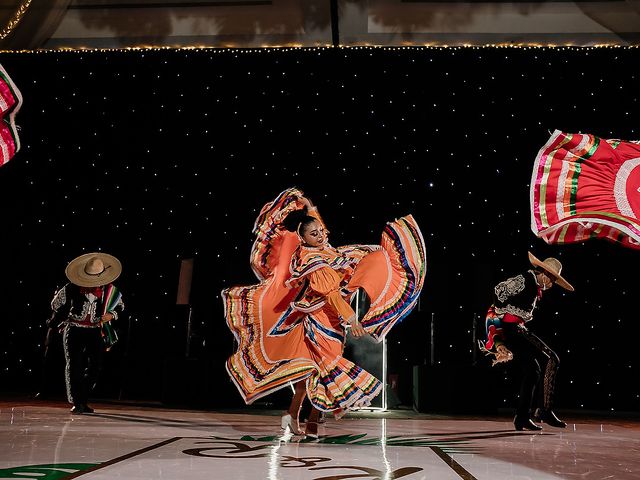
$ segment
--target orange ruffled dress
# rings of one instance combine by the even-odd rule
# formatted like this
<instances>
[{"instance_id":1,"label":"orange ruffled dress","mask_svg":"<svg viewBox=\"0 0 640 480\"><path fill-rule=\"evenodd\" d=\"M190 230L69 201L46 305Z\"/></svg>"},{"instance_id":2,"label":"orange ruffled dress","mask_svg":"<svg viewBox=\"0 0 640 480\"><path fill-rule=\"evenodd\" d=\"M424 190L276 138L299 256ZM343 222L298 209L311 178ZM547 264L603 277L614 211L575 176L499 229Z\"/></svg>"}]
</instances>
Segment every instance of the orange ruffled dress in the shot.
<instances>
[{"instance_id":1,"label":"orange ruffled dress","mask_svg":"<svg viewBox=\"0 0 640 480\"><path fill-rule=\"evenodd\" d=\"M298 235L283 228L282 222L289 213L303 208L301 191L289 188L262 209L254 228L256 239L252 249L251 266L261 282L255 285L229 288L222 291L226 320L238 343L238 349L226 362L227 371L247 404L293 382L306 379L307 395L314 406L322 411L331 411L339 417L345 410L366 406L381 391L382 385L378 379L342 356L346 335L343 324L354 314L348 302L358 288L364 288L372 302L370 308L361 321L364 328L376 341L381 341L390 329L413 309L423 286L426 267L424 241L415 220L410 215L386 224L380 245L356 245L334 248L329 245L315 248L301 245Z\"/></svg>"}]
</instances>

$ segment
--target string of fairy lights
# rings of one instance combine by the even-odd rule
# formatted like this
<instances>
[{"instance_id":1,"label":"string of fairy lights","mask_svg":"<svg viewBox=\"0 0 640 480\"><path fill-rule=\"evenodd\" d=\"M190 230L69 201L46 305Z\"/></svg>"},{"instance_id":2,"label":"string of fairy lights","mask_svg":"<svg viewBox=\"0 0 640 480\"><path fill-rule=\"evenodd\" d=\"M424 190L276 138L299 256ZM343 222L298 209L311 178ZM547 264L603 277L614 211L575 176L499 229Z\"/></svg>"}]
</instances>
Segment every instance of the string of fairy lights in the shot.
<instances>
[{"instance_id":1,"label":"string of fairy lights","mask_svg":"<svg viewBox=\"0 0 640 480\"><path fill-rule=\"evenodd\" d=\"M163 46L146 46L115 48L67 48L20 50L0 50L0 54L32 54L75 53L110 53L175 51L196 52L206 52L224 54L245 54L268 53L297 52L307 52L311 53L336 50L353 51L371 50L382 51L456 51L506 49L552 51L573 51L618 50L634 50L640 48L640 45L593 45L589 46L571 45L509 44L485 44L483 45L439 45L385 46L372 45L356 46L280 46L248 47L222 47L200 46L179 47Z\"/></svg>"},{"instance_id":2,"label":"string of fairy lights","mask_svg":"<svg viewBox=\"0 0 640 480\"><path fill-rule=\"evenodd\" d=\"M11 33L21 21L31 5L32 0L25 0L16 10L14 14L11 18L8 23L0 32L0 40L2 40L11 34Z\"/></svg>"}]
</instances>

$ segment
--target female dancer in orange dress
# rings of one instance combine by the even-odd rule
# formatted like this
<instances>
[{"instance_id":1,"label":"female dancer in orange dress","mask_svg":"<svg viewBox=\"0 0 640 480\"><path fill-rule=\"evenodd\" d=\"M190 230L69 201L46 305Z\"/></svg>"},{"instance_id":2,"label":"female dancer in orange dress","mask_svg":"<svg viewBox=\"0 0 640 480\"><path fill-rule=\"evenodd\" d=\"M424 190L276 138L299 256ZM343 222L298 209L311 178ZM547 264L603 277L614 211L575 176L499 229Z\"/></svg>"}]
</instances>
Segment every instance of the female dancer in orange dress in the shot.
<instances>
[{"instance_id":1,"label":"female dancer in orange dress","mask_svg":"<svg viewBox=\"0 0 640 480\"><path fill-rule=\"evenodd\" d=\"M311 424L317 411L332 412L339 418L348 410L365 406L380 392L382 385L378 379L342 356L347 328L357 337L367 333L380 342L392 326L406 316L415 306L423 285L426 267L424 242L420 231L411 214L386 225L380 245L352 245L334 248L327 241L327 231L317 211L298 189L288 189L263 208L253 228L256 238L251 255L251 264L260 281L257 285L234 287L222 291L226 320L238 343L238 350L227 360L227 371L247 404L292 383L296 385L296 392L288 413L282 418L282 428L289 427L293 433L299 433L297 415L305 393L314 408ZM359 289L364 289L370 300L370 308L359 321L349 303Z\"/></svg>"}]
</instances>

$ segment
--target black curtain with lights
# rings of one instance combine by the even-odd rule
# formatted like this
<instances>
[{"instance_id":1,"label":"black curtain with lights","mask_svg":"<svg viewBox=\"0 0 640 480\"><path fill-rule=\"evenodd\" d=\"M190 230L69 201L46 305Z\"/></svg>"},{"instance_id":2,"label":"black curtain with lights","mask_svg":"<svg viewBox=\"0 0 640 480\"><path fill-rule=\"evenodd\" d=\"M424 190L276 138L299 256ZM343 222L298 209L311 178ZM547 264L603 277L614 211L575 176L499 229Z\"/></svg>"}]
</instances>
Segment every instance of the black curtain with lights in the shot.
<instances>
[{"instance_id":1,"label":"black curtain with lights","mask_svg":"<svg viewBox=\"0 0 640 480\"><path fill-rule=\"evenodd\" d=\"M0 54L0 61L23 93L24 105L18 116L23 148L0 172L2 215L2 331L0 338L0 381L5 391L33 392L40 378L45 324L53 291L64 284L65 263L81 253L102 249L119 257L125 269L118 283L123 292L127 315L120 322L121 343L108 354L100 394L105 397L159 399L166 387L167 360L184 354L184 312L175 305L181 259L194 258L191 304L193 363L181 363L211 384L212 405L240 405L242 401L224 372L224 361L234 348L232 336L225 325L220 292L226 286L256 282L249 265L253 223L261 206L289 186L299 186L318 206L331 231L333 245L377 242L386 221L411 212L421 226L427 246L428 272L420 307L389 335L389 371L398 377L400 401L411 404L411 367L430 362L429 321L435 321L434 360L442 369L489 363L474 352L473 329L485 313L495 283L528 268L527 251L560 259L576 293L554 289L546 295L531 327L561 355L557 406L570 409L640 410L637 303L640 254L602 241L549 247L530 231L529 186L534 157L554 129L632 140L638 138L640 51L634 48L331 48L325 49L80 51ZM511 405L517 389L507 369L495 368L505 393L504 405Z\"/></svg>"}]
</instances>

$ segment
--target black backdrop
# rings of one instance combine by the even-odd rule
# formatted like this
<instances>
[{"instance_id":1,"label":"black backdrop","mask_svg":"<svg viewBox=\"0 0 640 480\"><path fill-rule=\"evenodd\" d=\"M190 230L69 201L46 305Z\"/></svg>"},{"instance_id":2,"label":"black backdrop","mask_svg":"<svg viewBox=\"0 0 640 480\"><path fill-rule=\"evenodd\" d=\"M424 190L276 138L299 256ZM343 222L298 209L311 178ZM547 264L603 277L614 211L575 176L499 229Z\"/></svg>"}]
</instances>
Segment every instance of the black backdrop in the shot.
<instances>
[{"instance_id":1,"label":"black backdrop","mask_svg":"<svg viewBox=\"0 0 640 480\"><path fill-rule=\"evenodd\" d=\"M120 257L125 268L119 282L128 312L120 325L122 341L108 356L102 395L126 398L160 399L167 361L183 349L183 310L174 306L181 258L195 258L191 301L196 340L192 356L208 360L212 366L200 372L215 389L211 405L241 405L241 401L224 372L223 361L233 350L233 339L224 322L219 291L228 285L254 283L248 261L254 220L261 206L289 186L299 186L318 206L332 232L332 244L376 243L386 220L413 212L427 242L428 273L419 308L389 335L389 370L399 375L401 400L410 404L411 366L429 361L428 322L435 317L435 359L442 367L471 365L473 320L485 312L494 283L527 268L527 250L560 258L577 292L550 291L532 326L562 357L558 405L574 409L639 410L638 360L638 253L600 241L568 246L549 246L530 233L529 185L534 157L553 129L593 133L606 138L638 139L640 51L634 48L325 48L315 49L211 50L153 50L17 53L0 53L0 61L24 94L24 106L18 117L23 147L14 160L0 169L2 235L0 384L5 391L34 391L39 376L44 327L53 291L64 283L65 262L84 252L101 249ZM512 403L515 388L500 402Z\"/></svg>"}]
</instances>

